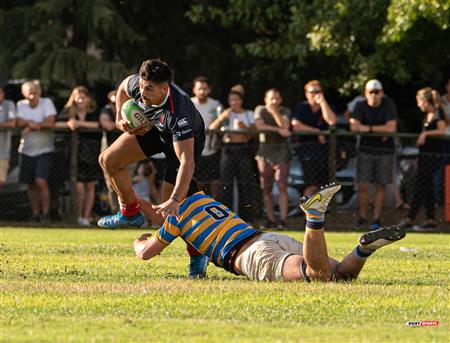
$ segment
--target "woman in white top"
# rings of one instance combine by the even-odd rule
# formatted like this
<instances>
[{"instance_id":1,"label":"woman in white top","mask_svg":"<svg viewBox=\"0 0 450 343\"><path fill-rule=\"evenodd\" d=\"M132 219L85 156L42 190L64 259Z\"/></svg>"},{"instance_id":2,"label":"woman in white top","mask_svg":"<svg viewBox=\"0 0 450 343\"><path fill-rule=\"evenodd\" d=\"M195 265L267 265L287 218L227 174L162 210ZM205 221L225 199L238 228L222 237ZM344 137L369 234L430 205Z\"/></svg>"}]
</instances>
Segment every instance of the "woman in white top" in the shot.
<instances>
[{"instance_id":1,"label":"woman in white top","mask_svg":"<svg viewBox=\"0 0 450 343\"><path fill-rule=\"evenodd\" d=\"M234 131L225 134L223 139L224 145L222 151L220 172L222 185L221 190L221 200L228 207L233 208L233 182L236 177L239 193L239 214L245 221L252 221L253 219L251 208L252 201L251 197L254 179L251 161L251 152L249 144L251 137L246 130L254 128L254 113L243 108L243 97L242 93L232 90L228 96L229 108L222 112L219 116L208 128L214 130L221 128ZM245 132L238 132L241 130Z\"/></svg>"}]
</instances>

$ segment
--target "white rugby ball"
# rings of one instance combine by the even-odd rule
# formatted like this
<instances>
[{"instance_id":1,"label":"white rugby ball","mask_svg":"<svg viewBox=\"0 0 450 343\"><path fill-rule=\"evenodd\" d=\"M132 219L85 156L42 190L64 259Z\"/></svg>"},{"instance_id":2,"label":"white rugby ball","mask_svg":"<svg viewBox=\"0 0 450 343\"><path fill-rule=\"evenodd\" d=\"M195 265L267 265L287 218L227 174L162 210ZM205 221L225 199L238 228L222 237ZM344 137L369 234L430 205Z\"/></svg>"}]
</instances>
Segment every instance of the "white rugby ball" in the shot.
<instances>
[{"instance_id":1,"label":"white rugby ball","mask_svg":"<svg viewBox=\"0 0 450 343\"><path fill-rule=\"evenodd\" d=\"M152 121L148 119L144 113L143 109L141 108L137 102L132 99L129 99L122 105L121 109L121 113L122 119L128 122L131 128L135 128L141 126L150 130L154 125Z\"/></svg>"}]
</instances>

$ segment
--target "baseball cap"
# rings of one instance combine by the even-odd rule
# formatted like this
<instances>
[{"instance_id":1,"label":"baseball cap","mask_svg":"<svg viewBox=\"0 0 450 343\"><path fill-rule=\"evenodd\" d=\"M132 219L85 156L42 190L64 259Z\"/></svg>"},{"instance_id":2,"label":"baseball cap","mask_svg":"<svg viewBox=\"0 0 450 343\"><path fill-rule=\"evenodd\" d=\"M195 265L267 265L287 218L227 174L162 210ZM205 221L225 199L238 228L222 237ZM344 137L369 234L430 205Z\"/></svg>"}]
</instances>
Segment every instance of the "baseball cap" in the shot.
<instances>
[{"instance_id":1,"label":"baseball cap","mask_svg":"<svg viewBox=\"0 0 450 343\"><path fill-rule=\"evenodd\" d=\"M380 81L376 79L372 79L367 82L365 88L367 90L383 90L383 89L382 85Z\"/></svg>"}]
</instances>

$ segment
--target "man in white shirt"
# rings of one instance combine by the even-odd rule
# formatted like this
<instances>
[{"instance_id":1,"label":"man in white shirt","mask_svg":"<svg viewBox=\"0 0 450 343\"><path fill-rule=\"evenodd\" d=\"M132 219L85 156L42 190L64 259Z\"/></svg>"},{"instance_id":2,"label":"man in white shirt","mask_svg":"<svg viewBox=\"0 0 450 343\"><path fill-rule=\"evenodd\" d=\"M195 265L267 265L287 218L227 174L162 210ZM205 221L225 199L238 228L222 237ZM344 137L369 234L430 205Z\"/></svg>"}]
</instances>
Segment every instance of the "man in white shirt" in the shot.
<instances>
[{"instance_id":1,"label":"man in white shirt","mask_svg":"<svg viewBox=\"0 0 450 343\"><path fill-rule=\"evenodd\" d=\"M200 188L211 194L214 198L218 198L220 183L220 139L216 133L210 134L206 134L205 144L199 164L198 168L196 170L195 176L199 184ZM193 80L193 93L195 96L191 98L192 101L202 117L205 125L206 130L223 110L222 104L217 100L209 97L211 90L207 77L199 76Z\"/></svg>"},{"instance_id":2,"label":"man in white shirt","mask_svg":"<svg viewBox=\"0 0 450 343\"><path fill-rule=\"evenodd\" d=\"M0 131L0 188L5 184L9 167L10 154L11 144L11 131ZM5 100L5 94L4 89L2 85L0 85L0 128L11 128L15 127L16 121L16 108L14 103L10 100Z\"/></svg>"},{"instance_id":3,"label":"man in white shirt","mask_svg":"<svg viewBox=\"0 0 450 343\"><path fill-rule=\"evenodd\" d=\"M28 195L30 202L34 221L38 222L49 223L50 195L48 184L48 179L51 169L53 161L54 143L53 132L45 129L53 127L55 122L56 110L52 100L48 98L41 98L42 89L38 80L26 81L22 86L22 93L25 99L19 101L17 105L18 127L23 128L19 149L21 160L21 165L19 178L20 182L28 184Z\"/></svg>"}]
</instances>

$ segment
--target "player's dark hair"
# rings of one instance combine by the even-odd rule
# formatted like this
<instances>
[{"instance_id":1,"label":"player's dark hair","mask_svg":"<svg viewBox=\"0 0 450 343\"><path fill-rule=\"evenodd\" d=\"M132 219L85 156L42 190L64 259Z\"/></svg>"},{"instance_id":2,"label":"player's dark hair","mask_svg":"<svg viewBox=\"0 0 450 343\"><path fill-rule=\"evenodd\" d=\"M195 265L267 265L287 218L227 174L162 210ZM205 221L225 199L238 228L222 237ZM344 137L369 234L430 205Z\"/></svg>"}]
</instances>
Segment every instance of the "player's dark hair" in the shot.
<instances>
[{"instance_id":1,"label":"player's dark hair","mask_svg":"<svg viewBox=\"0 0 450 343\"><path fill-rule=\"evenodd\" d=\"M164 82L168 82L172 81L173 74L172 70L168 67L167 63L159 59L151 59L143 62L140 68L139 75L142 79L148 81L152 81L159 84Z\"/></svg>"},{"instance_id":2,"label":"player's dark hair","mask_svg":"<svg viewBox=\"0 0 450 343\"><path fill-rule=\"evenodd\" d=\"M209 81L207 77L205 76L197 76L193 81L193 86L195 86L197 82L203 83L207 83L209 86Z\"/></svg>"}]
</instances>

